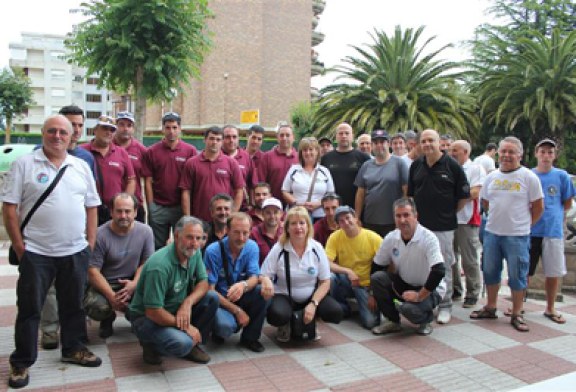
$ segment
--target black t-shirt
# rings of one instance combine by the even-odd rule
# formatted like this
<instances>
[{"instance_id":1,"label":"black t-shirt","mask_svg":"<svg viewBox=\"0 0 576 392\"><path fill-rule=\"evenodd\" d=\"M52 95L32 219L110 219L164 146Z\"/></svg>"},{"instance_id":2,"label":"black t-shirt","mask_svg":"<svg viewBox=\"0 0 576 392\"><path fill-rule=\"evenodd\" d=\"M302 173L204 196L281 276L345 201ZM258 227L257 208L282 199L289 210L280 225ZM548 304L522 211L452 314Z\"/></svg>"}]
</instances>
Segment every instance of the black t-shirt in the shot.
<instances>
[{"instance_id":1,"label":"black t-shirt","mask_svg":"<svg viewBox=\"0 0 576 392\"><path fill-rule=\"evenodd\" d=\"M455 160L444 153L440 159L430 168L426 162L425 156L420 157L410 165L407 195L415 198L418 215L418 221L425 227L433 231L448 231L457 229L457 205L459 200L469 198L469 184L463 169Z\"/></svg>"},{"instance_id":2,"label":"black t-shirt","mask_svg":"<svg viewBox=\"0 0 576 392\"><path fill-rule=\"evenodd\" d=\"M356 192L357 188L354 183L357 173L364 162L370 159L370 156L358 150L353 150L346 152L340 152L333 150L322 157L321 164L329 169L334 183L336 193L342 198L341 205L347 205L354 208Z\"/></svg>"}]
</instances>

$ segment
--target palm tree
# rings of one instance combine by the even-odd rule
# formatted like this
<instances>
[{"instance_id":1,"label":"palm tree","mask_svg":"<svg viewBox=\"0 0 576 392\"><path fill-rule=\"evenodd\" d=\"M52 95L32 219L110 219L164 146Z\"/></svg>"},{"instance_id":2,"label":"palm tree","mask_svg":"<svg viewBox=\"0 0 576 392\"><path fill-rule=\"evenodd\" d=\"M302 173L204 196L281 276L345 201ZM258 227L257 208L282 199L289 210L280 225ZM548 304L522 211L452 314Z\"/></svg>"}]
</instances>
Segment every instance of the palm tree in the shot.
<instances>
[{"instance_id":1,"label":"palm tree","mask_svg":"<svg viewBox=\"0 0 576 392\"><path fill-rule=\"evenodd\" d=\"M409 129L422 130L428 128L437 129L439 132L462 136L478 128L475 100L463 90L459 83L461 75L457 68L457 63L435 59L448 45L426 55L422 54L434 37L429 39L419 48L418 41L424 28L402 30L398 25L390 38L384 32L376 30L372 36L374 42L366 48L354 47L358 57L348 56L343 61L345 65L335 67L331 72L338 73L335 84L326 87L321 91L315 124L317 135L329 134L337 123L346 121L359 131L369 131L380 128L393 132L401 132Z\"/></svg>"},{"instance_id":2,"label":"palm tree","mask_svg":"<svg viewBox=\"0 0 576 392\"><path fill-rule=\"evenodd\" d=\"M576 30L562 38L560 31L554 30L550 38L536 32L529 38L519 38L514 51L501 52L501 57L489 66L477 66L478 79L477 92L483 118L495 128L504 128L505 133L512 133L522 138L526 145L530 146L539 139L545 136L555 138L562 146L565 135L573 131L576 120Z\"/></svg>"}]
</instances>

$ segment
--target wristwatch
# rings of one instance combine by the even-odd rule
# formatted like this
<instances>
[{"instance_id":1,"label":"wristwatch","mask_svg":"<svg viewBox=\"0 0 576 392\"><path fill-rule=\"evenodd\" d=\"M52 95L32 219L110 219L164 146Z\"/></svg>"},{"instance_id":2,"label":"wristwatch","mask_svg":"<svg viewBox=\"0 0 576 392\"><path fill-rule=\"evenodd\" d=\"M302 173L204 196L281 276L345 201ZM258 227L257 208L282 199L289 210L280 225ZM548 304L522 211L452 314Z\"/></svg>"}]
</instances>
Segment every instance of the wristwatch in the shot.
<instances>
[{"instance_id":1,"label":"wristwatch","mask_svg":"<svg viewBox=\"0 0 576 392\"><path fill-rule=\"evenodd\" d=\"M309 301L317 307L319 306L319 302L316 300L312 299Z\"/></svg>"},{"instance_id":2,"label":"wristwatch","mask_svg":"<svg viewBox=\"0 0 576 392\"><path fill-rule=\"evenodd\" d=\"M248 288L248 284L246 280L243 280L242 282L244 286L244 290L242 291L247 292Z\"/></svg>"}]
</instances>

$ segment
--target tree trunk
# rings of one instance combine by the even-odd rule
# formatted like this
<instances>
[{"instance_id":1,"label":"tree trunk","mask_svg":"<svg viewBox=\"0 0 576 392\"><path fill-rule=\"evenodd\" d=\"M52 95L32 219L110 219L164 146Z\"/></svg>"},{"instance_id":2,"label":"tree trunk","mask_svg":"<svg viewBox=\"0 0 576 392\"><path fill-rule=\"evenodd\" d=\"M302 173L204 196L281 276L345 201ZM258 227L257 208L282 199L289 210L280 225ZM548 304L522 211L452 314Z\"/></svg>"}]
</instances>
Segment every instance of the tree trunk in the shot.
<instances>
[{"instance_id":1,"label":"tree trunk","mask_svg":"<svg viewBox=\"0 0 576 392\"><path fill-rule=\"evenodd\" d=\"M11 132L12 122L12 118L8 116L6 116L6 123L5 136L5 140L4 144L10 144L11 140Z\"/></svg>"},{"instance_id":2,"label":"tree trunk","mask_svg":"<svg viewBox=\"0 0 576 392\"><path fill-rule=\"evenodd\" d=\"M143 83L143 71L142 67L138 67L136 77L136 83L134 87L135 101L135 136L139 141L143 142L143 138L146 127L146 96L144 95L141 87Z\"/></svg>"}]
</instances>

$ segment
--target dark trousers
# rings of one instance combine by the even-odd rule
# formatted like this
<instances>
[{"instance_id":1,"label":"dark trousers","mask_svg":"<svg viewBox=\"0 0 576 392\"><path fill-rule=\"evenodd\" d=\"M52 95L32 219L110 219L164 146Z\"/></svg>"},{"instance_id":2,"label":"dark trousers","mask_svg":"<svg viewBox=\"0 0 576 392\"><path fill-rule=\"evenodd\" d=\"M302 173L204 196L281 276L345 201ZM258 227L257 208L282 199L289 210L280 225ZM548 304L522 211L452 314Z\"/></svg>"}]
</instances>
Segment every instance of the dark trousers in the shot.
<instances>
[{"instance_id":1,"label":"dark trousers","mask_svg":"<svg viewBox=\"0 0 576 392\"><path fill-rule=\"evenodd\" d=\"M88 247L73 255L58 257L45 256L26 251L19 265L20 276L17 285L17 316L15 326L15 349L10 358L10 363L17 368L30 367L37 360L38 330L41 313L48 290L53 281L56 289L56 294L61 331L62 354L65 355L84 347L80 339L86 335L86 329L85 314L82 306L82 302L87 276L88 263L91 251Z\"/></svg>"},{"instance_id":2,"label":"dark trousers","mask_svg":"<svg viewBox=\"0 0 576 392\"><path fill-rule=\"evenodd\" d=\"M294 302L294 309L291 304L288 295L273 295L272 301L268 309L267 316L268 323L276 327L282 326L289 323L292 315L292 310L299 310L304 308L309 302L309 300L301 303ZM316 316L321 318L325 322L339 324L343 317L343 312L341 307L336 300L329 295L326 295L320 302L316 312Z\"/></svg>"},{"instance_id":3,"label":"dark trousers","mask_svg":"<svg viewBox=\"0 0 576 392\"><path fill-rule=\"evenodd\" d=\"M433 319L433 309L440 303L441 299L437 292L432 292L427 298L420 302L403 302L398 309L394 303L395 299L403 301L400 295L407 290L419 290L419 288L398 284L393 284L401 280L397 276L384 271L378 271L371 275L371 287L379 309L388 320L398 323L400 322L400 313L405 316L408 320L414 324L430 323Z\"/></svg>"}]
</instances>

